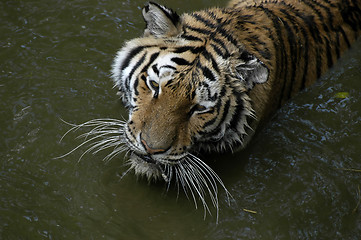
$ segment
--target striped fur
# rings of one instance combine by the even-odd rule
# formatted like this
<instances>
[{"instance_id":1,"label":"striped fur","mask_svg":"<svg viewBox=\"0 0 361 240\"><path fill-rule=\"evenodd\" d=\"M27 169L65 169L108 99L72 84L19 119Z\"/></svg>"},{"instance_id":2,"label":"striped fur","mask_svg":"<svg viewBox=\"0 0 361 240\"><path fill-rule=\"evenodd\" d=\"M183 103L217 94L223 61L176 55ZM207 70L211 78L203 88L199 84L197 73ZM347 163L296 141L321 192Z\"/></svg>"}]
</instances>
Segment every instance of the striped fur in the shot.
<instances>
[{"instance_id":1,"label":"striped fur","mask_svg":"<svg viewBox=\"0 0 361 240\"><path fill-rule=\"evenodd\" d=\"M191 153L201 150L220 151L246 145L255 128L287 100L301 90L311 84L332 65L360 34L361 24L361 0L234 0L225 8L215 8L178 16L174 11L155 3L149 3L143 10L143 16L147 25L143 36L126 42L115 58L112 71L112 77L124 103L129 110L129 120L124 128L126 141L133 154L131 158L137 173L153 177L161 176L162 172L155 166L176 165L189 158Z\"/></svg>"}]
</instances>

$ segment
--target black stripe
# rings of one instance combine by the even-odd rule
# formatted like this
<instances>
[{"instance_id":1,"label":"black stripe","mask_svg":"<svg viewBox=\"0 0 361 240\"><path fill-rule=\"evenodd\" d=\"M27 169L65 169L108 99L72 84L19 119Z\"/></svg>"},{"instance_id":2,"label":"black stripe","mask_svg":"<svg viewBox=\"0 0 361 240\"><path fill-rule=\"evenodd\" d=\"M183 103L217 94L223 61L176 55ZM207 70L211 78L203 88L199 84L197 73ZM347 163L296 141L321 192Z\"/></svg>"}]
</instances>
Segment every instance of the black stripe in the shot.
<instances>
[{"instance_id":1,"label":"black stripe","mask_svg":"<svg viewBox=\"0 0 361 240\"><path fill-rule=\"evenodd\" d=\"M337 59L339 59L341 55L340 44L340 39L339 32L337 31L335 32L336 36L336 45L335 47Z\"/></svg>"},{"instance_id":2,"label":"black stripe","mask_svg":"<svg viewBox=\"0 0 361 240\"><path fill-rule=\"evenodd\" d=\"M205 19L200 15L196 13L195 13L191 15L199 21L203 22L206 25L211 28L215 28L213 32L207 31L211 36L215 34L215 33L219 33L234 45L237 46L238 44L238 42L229 34L227 32L223 27L224 25L228 23L229 22L225 22L221 24L216 25L208 20L209 19Z\"/></svg>"},{"instance_id":3,"label":"black stripe","mask_svg":"<svg viewBox=\"0 0 361 240\"><path fill-rule=\"evenodd\" d=\"M211 81L216 81L216 78L212 72L209 68L205 66L201 66L202 71L204 76Z\"/></svg>"},{"instance_id":4,"label":"black stripe","mask_svg":"<svg viewBox=\"0 0 361 240\"><path fill-rule=\"evenodd\" d=\"M180 36L186 40L193 41L202 41L204 40L196 36L185 34L183 34Z\"/></svg>"},{"instance_id":5,"label":"black stripe","mask_svg":"<svg viewBox=\"0 0 361 240\"><path fill-rule=\"evenodd\" d=\"M128 90L129 92L129 85L130 83L129 78L128 76L125 80L125 84L124 82L125 86L125 90Z\"/></svg>"},{"instance_id":6,"label":"black stripe","mask_svg":"<svg viewBox=\"0 0 361 240\"><path fill-rule=\"evenodd\" d=\"M173 79L172 79L168 81L164 87L167 87L173 83Z\"/></svg>"},{"instance_id":7,"label":"black stripe","mask_svg":"<svg viewBox=\"0 0 361 240\"><path fill-rule=\"evenodd\" d=\"M330 27L332 32L336 34L336 39L333 39L336 41L333 41L332 46L333 44L333 49L335 49L337 59L341 56L340 49L339 33L338 31L334 26L333 20L334 16L332 12L331 11L331 7L337 7L328 1L324 1L329 5L326 6L318 2L313 2L313 3L321 8L326 12L327 16L327 26ZM323 20L322 22L325 29L326 24ZM332 39L328 32L328 36L331 41ZM327 48L329 52L332 49ZM330 62L328 62L328 66L330 66Z\"/></svg>"},{"instance_id":8,"label":"black stripe","mask_svg":"<svg viewBox=\"0 0 361 240\"><path fill-rule=\"evenodd\" d=\"M227 91L225 90L227 90L225 85L223 85L219 95L219 98L220 100L226 95ZM219 105L220 103L221 105L221 101L219 101ZM217 107L219 108L220 105Z\"/></svg>"},{"instance_id":9,"label":"black stripe","mask_svg":"<svg viewBox=\"0 0 361 240\"><path fill-rule=\"evenodd\" d=\"M186 28L192 31L205 35L209 36L210 35L211 35L215 33L212 31L210 31L204 28L199 28L190 26L186 26Z\"/></svg>"},{"instance_id":10,"label":"black stripe","mask_svg":"<svg viewBox=\"0 0 361 240\"><path fill-rule=\"evenodd\" d=\"M307 18L303 18L303 20L308 20L304 22L306 23L311 34L316 43L315 49L316 51L316 71L317 77L318 79L321 75L322 71L322 55L321 55L324 50L323 45L322 36L314 19L314 16L308 16ZM322 23L323 22L324 22L323 16L320 12L314 5L306 1L304 3L314 11ZM327 31L327 28L323 30Z\"/></svg>"},{"instance_id":11,"label":"black stripe","mask_svg":"<svg viewBox=\"0 0 361 240\"><path fill-rule=\"evenodd\" d=\"M220 119L220 124L215 128L209 132L207 132L204 130L198 133L201 134L206 135L207 138L212 138L215 140L220 140L214 138L214 134L215 135L217 136L221 130L222 123L224 122L228 114L230 106L230 100L228 100L225 105L221 120ZM211 120L207 122L203 125L203 129L204 129L208 126L210 126L214 124L216 122L218 114L216 117ZM213 111L214 113L214 108Z\"/></svg>"},{"instance_id":12,"label":"black stripe","mask_svg":"<svg viewBox=\"0 0 361 240\"><path fill-rule=\"evenodd\" d=\"M229 41L235 46L238 46L238 42L231 36L233 35L228 34L225 29L221 28L217 28L217 31L220 33Z\"/></svg>"},{"instance_id":13,"label":"black stripe","mask_svg":"<svg viewBox=\"0 0 361 240\"><path fill-rule=\"evenodd\" d=\"M217 103L214 108L215 111L219 112L219 111L221 107L223 102L222 99L226 92L226 90L224 86L223 88L218 99ZM204 134L208 132L205 132L205 130L206 127L211 125L215 123L217 119L218 115L217 114L214 118L204 124L202 128L204 129L204 130L199 132L199 134Z\"/></svg>"},{"instance_id":14,"label":"black stripe","mask_svg":"<svg viewBox=\"0 0 361 240\"><path fill-rule=\"evenodd\" d=\"M144 67L141 72L143 72L147 71L147 70L149 67L155 60L159 55L161 53L157 52L155 54L154 52L151 56L149 61L147 65L145 66Z\"/></svg>"},{"instance_id":15,"label":"black stripe","mask_svg":"<svg viewBox=\"0 0 361 240\"><path fill-rule=\"evenodd\" d=\"M209 121L205 122L203 126L201 127L204 129L209 126L213 125L216 121L217 120L216 115L214 118ZM206 131L204 130L198 133L203 134L208 132L204 132Z\"/></svg>"},{"instance_id":16,"label":"black stripe","mask_svg":"<svg viewBox=\"0 0 361 240\"><path fill-rule=\"evenodd\" d=\"M333 14L331 13L330 8L329 6L325 6L318 2L306 0L303 0L303 3L307 5L309 7L314 11L315 11L317 15L320 19L326 32L330 32L328 30L328 26L333 30L334 30L332 17L333 19ZM325 21L324 17L318 8L322 8L326 11L328 19L328 24L325 23Z\"/></svg>"},{"instance_id":17,"label":"black stripe","mask_svg":"<svg viewBox=\"0 0 361 240\"><path fill-rule=\"evenodd\" d=\"M309 52L310 48L309 43L310 42L309 39L311 36L307 33L305 28L300 25L301 27L301 31L303 35L305 40L304 43L305 44L304 49L305 49L304 54L305 52L303 59L305 59L305 63L304 70L301 83L301 88L299 89L304 89L306 86L307 79L309 68ZM308 17L304 15L304 14L297 11L295 12L294 12L296 16L304 22L308 30L309 30L311 34L312 35L312 26L310 30L310 25L308 22L308 20L305 20L305 17Z\"/></svg>"},{"instance_id":18,"label":"black stripe","mask_svg":"<svg viewBox=\"0 0 361 240\"><path fill-rule=\"evenodd\" d=\"M220 124L224 122L228 114L228 113L230 106L230 100L227 100L227 101L224 106L223 111L222 118L221 116ZM202 128L204 129L207 128L207 127L212 125L216 122L218 115L216 117L209 121L204 124Z\"/></svg>"},{"instance_id":19,"label":"black stripe","mask_svg":"<svg viewBox=\"0 0 361 240\"><path fill-rule=\"evenodd\" d=\"M219 47L214 44L211 44L211 46L216 53L224 59L226 59L224 55L224 54Z\"/></svg>"},{"instance_id":20,"label":"black stripe","mask_svg":"<svg viewBox=\"0 0 361 240\"><path fill-rule=\"evenodd\" d=\"M216 25L208 20L208 19L203 18L202 16L196 13L194 13L190 15L195 18L197 20L204 23L207 26L211 28L217 28L217 25Z\"/></svg>"},{"instance_id":21,"label":"black stripe","mask_svg":"<svg viewBox=\"0 0 361 240\"><path fill-rule=\"evenodd\" d=\"M243 102L241 99L242 98L237 98L236 106L235 111L230 122L230 128L236 132L238 132L238 125L241 120L243 115L244 115L243 112L244 109Z\"/></svg>"},{"instance_id":22,"label":"black stripe","mask_svg":"<svg viewBox=\"0 0 361 240\"><path fill-rule=\"evenodd\" d=\"M175 49L173 52L176 53L183 53L187 51L190 51L192 47L193 48L195 47L187 46L183 46L185 47L180 47Z\"/></svg>"},{"instance_id":23,"label":"black stripe","mask_svg":"<svg viewBox=\"0 0 361 240\"><path fill-rule=\"evenodd\" d=\"M168 65L164 65L160 67L160 69L163 68L168 68L173 70L177 70L176 69L174 66Z\"/></svg>"},{"instance_id":24,"label":"black stripe","mask_svg":"<svg viewBox=\"0 0 361 240\"><path fill-rule=\"evenodd\" d=\"M229 56L232 54L230 54L226 45L227 44L223 43L225 42L217 38L213 38L213 42L217 43L224 51L225 53L221 55L225 58L231 57Z\"/></svg>"},{"instance_id":25,"label":"black stripe","mask_svg":"<svg viewBox=\"0 0 361 240\"><path fill-rule=\"evenodd\" d=\"M279 72L285 75L282 77L280 76L281 79L284 79L285 82L282 84L285 85L288 66L288 64L286 50L284 43L284 39L282 37L282 30L280 26L279 21L285 22L280 17L273 13L273 11L269 9L264 6L259 6L259 10L260 9L272 20L274 28L276 29L277 36L279 39L280 46L278 47L282 50L280 51L281 55L279 60L280 62L279 66L280 66ZM282 103L284 86L283 86L281 94L279 101L279 108Z\"/></svg>"},{"instance_id":26,"label":"black stripe","mask_svg":"<svg viewBox=\"0 0 361 240\"><path fill-rule=\"evenodd\" d=\"M307 0L303 0L303 3L312 9L320 18L321 19L323 19L323 17L321 13L318 8L316 8L314 4L316 3L314 2L312 2L312 3Z\"/></svg>"},{"instance_id":27,"label":"black stripe","mask_svg":"<svg viewBox=\"0 0 361 240\"><path fill-rule=\"evenodd\" d=\"M213 69L219 74L220 70L219 72L219 68L216 61L213 56L214 55L212 55L205 49L202 53L203 56L209 61L211 61Z\"/></svg>"},{"instance_id":28,"label":"black stripe","mask_svg":"<svg viewBox=\"0 0 361 240\"><path fill-rule=\"evenodd\" d=\"M193 54L197 54L202 52L205 49L204 46L199 47L185 46L184 47L180 47L175 49L174 53L182 53L187 51L191 51Z\"/></svg>"},{"instance_id":29,"label":"black stripe","mask_svg":"<svg viewBox=\"0 0 361 240\"><path fill-rule=\"evenodd\" d=\"M220 123L221 125L225 120L226 118L229 113L230 104L230 100L228 99L224 106L223 111L222 117Z\"/></svg>"},{"instance_id":30,"label":"black stripe","mask_svg":"<svg viewBox=\"0 0 361 240\"><path fill-rule=\"evenodd\" d=\"M289 87L287 96L288 100L291 96L293 86L295 81L296 71L297 70L296 68L298 60L298 48L294 46L294 42L296 42L296 38L291 28L288 24L287 21L284 21L285 31L286 29L287 34L288 42L290 49L290 53L291 65L291 69L288 70L291 72L290 77L290 79L286 79L284 86L285 89L286 87L286 83L290 82L289 83Z\"/></svg>"},{"instance_id":31,"label":"black stripe","mask_svg":"<svg viewBox=\"0 0 361 240\"><path fill-rule=\"evenodd\" d=\"M305 15L301 13L301 18L306 25L312 37L315 41L316 43L320 43L321 42L320 35L314 20L314 16L310 15Z\"/></svg>"},{"instance_id":32,"label":"black stripe","mask_svg":"<svg viewBox=\"0 0 361 240\"><path fill-rule=\"evenodd\" d=\"M207 11L204 11L211 19L217 21L218 25L219 24L225 19L223 18L218 18L213 11L205 10ZM227 12L223 12L224 14L228 14Z\"/></svg>"},{"instance_id":33,"label":"black stripe","mask_svg":"<svg viewBox=\"0 0 361 240\"><path fill-rule=\"evenodd\" d=\"M196 95L196 91L194 89L191 94L191 100L193 100L194 99Z\"/></svg>"},{"instance_id":34,"label":"black stripe","mask_svg":"<svg viewBox=\"0 0 361 240\"><path fill-rule=\"evenodd\" d=\"M145 48L148 46L140 46L138 47L137 47L128 52L128 54L126 58L125 59L122 64L121 71L123 71L129 64L132 59L140 52Z\"/></svg>"},{"instance_id":35,"label":"black stripe","mask_svg":"<svg viewBox=\"0 0 361 240\"><path fill-rule=\"evenodd\" d=\"M327 61L327 66L330 68L333 64L333 62L330 44L329 39L331 40L330 31L329 27L326 25L324 17L318 8L322 8L327 9L329 9L328 8L321 4L316 2L312 2L312 3L306 0L303 2L314 11L319 18L321 23L324 30L323 32L327 34L327 37L323 35L323 38L326 44L326 48L321 48L326 51ZM321 60L318 60L319 64L320 64L317 68L317 77L320 77L321 74L322 61L321 56L317 57L321 59ZM331 14L329 10L325 12L329 15L328 16L329 26L333 29L332 19L331 21L329 14ZM320 33L318 33L320 36L321 37ZM324 45L323 43L322 46Z\"/></svg>"},{"instance_id":36,"label":"black stripe","mask_svg":"<svg viewBox=\"0 0 361 240\"><path fill-rule=\"evenodd\" d=\"M309 43L306 37L305 38L305 51L304 60L305 64L302 77L300 90L304 89L306 87L307 75L309 68L308 70L309 56ZM303 29L302 29L303 34L306 34L305 30Z\"/></svg>"},{"instance_id":37,"label":"black stripe","mask_svg":"<svg viewBox=\"0 0 361 240\"><path fill-rule=\"evenodd\" d=\"M139 91L137 90L138 84L138 78L136 78L134 82L133 89L134 89L134 93L137 97L139 95Z\"/></svg>"},{"instance_id":38,"label":"black stripe","mask_svg":"<svg viewBox=\"0 0 361 240\"><path fill-rule=\"evenodd\" d=\"M335 0L328 1L330 0L324 0L324 2L326 2L329 7L333 7L334 8L338 6L336 5L334 5L333 2Z\"/></svg>"},{"instance_id":39,"label":"black stripe","mask_svg":"<svg viewBox=\"0 0 361 240\"><path fill-rule=\"evenodd\" d=\"M152 67L153 70L156 75L159 76L159 71L157 67L157 64L154 64Z\"/></svg>"},{"instance_id":40,"label":"black stripe","mask_svg":"<svg viewBox=\"0 0 361 240\"><path fill-rule=\"evenodd\" d=\"M361 10L356 7L351 6L351 4L347 4L349 5L347 6L341 10L341 14L344 21L347 24L352 28L355 33L355 37L357 37L356 34L359 29L360 29L360 25L361 21L360 22L361 17L360 14Z\"/></svg>"},{"instance_id":41,"label":"black stripe","mask_svg":"<svg viewBox=\"0 0 361 240\"><path fill-rule=\"evenodd\" d=\"M183 58L175 57L174 57L170 60L179 65L190 65L192 64Z\"/></svg>"},{"instance_id":42,"label":"black stripe","mask_svg":"<svg viewBox=\"0 0 361 240\"><path fill-rule=\"evenodd\" d=\"M266 43L262 41L260 41L259 36L255 35L245 38L246 41L250 43L253 48L255 52L257 52L264 58L268 60L270 60L271 56L270 50L266 48Z\"/></svg>"},{"instance_id":43,"label":"black stripe","mask_svg":"<svg viewBox=\"0 0 361 240\"><path fill-rule=\"evenodd\" d=\"M344 39L346 43L348 48L352 47L351 46L351 44L343 28L342 27L341 25L339 28L339 32L341 32L342 36Z\"/></svg>"},{"instance_id":44,"label":"black stripe","mask_svg":"<svg viewBox=\"0 0 361 240\"><path fill-rule=\"evenodd\" d=\"M328 68L331 68L333 64L333 59L331 51L332 47L331 48L330 43L328 39L327 38L325 39L326 43L326 50L327 60L327 64Z\"/></svg>"},{"instance_id":45,"label":"black stripe","mask_svg":"<svg viewBox=\"0 0 361 240\"><path fill-rule=\"evenodd\" d=\"M330 39L332 42L332 46L333 46L335 45L328 31L327 33L327 37L324 37L324 40L326 44L326 47L324 48L326 51L327 60L327 64L328 68L332 67L333 63L333 59L331 50L333 50L333 47L331 47L330 43Z\"/></svg>"},{"instance_id":46,"label":"black stripe","mask_svg":"<svg viewBox=\"0 0 361 240\"><path fill-rule=\"evenodd\" d=\"M305 28L302 25L298 24L300 26L302 35L304 39L304 56L300 56L304 59L305 66L303 68L303 72L302 77L300 90L306 88L307 74L309 70L308 64L309 62L309 42L308 37L309 39L309 34L307 33ZM298 19L303 19L303 15L302 15L297 11L295 11L294 13ZM296 22L298 22L297 20Z\"/></svg>"},{"instance_id":47,"label":"black stripe","mask_svg":"<svg viewBox=\"0 0 361 240\"><path fill-rule=\"evenodd\" d=\"M297 45L299 46L295 46L296 40L297 42L297 37L295 36L294 32L299 32L298 25L294 24L294 20L290 14L289 15L290 9L281 9L280 11L283 13L288 21L284 21L284 23L285 29L287 33L288 43L290 47L291 68L290 70L291 72L290 83L289 85L287 98L290 98L292 93L293 86L294 86L297 68L297 64L299 61L299 47L300 43L298 39ZM294 29L292 29L288 22L290 22L290 23ZM285 89L285 84L284 87Z\"/></svg>"},{"instance_id":48,"label":"black stripe","mask_svg":"<svg viewBox=\"0 0 361 240\"><path fill-rule=\"evenodd\" d=\"M271 54L268 48L263 48L265 49L259 50L258 51L262 57L266 59L266 60L270 60L271 58Z\"/></svg>"},{"instance_id":49,"label":"black stripe","mask_svg":"<svg viewBox=\"0 0 361 240\"><path fill-rule=\"evenodd\" d=\"M230 56L230 54L226 46L223 41L220 40L216 38L213 39L213 43L211 43L212 48L224 59L228 59ZM221 49L221 48L225 51L223 52ZM215 44L214 43L216 43L218 44L218 46ZM220 47L221 47L220 49L219 47Z\"/></svg>"},{"instance_id":50,"label":"black stripe","mask_svg":"<svg viewBox=\"0 0 361 240\"><path fill-rule=\"evenodd\" d=\"M205 49L205 47L203 46L199 47L198 47L191 49L191 52L194 54L202 53Z\"/></svg>"},{"instance_id":51,"label":"black stripe","mask_svg":"<svg viewBox=\"0 0 361 240\"><path fill-rule=\"evenodd\" d=\"M131 81L133 75L136 69L143 63L145 59L146 53L143 54L143 55L134 66L130 72L129 77L128 75L129 81Z\"/></svg>"}]
</instances>

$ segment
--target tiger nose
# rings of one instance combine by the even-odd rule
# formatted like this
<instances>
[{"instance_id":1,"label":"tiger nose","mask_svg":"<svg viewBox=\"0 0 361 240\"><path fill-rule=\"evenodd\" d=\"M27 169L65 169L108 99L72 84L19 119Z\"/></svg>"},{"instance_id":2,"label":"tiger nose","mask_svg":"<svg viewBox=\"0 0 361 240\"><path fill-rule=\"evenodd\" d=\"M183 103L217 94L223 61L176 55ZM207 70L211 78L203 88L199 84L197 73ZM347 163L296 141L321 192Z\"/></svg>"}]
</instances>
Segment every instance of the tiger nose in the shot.
<instances>
[{"instance_id":1,"label":"tiger nose","mask_svg":"<svg viewBox=\"0 0 361 240\"><path fill-rule=\"evenodd\" d=\"M141 142L147 152L147 153L152 154L162 153L166 151L166 149L155 149L149 146L145 140L143 139L141 139Z\"/></svg>"}]
</instances>

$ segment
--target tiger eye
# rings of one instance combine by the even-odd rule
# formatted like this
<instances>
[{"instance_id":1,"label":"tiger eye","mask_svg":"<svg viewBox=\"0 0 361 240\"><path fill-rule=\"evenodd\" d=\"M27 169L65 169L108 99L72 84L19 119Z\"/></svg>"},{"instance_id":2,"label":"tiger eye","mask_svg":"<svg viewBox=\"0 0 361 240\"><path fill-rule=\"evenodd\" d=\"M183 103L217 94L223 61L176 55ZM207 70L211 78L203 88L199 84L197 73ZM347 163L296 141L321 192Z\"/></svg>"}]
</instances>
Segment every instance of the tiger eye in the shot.
<instances>
[{"instance_id":1,"label":"tiger eye","mask_svg":"<svg viewBox=\"0 0 361 240\"><path fill-rule=\"evenodd\" d=\"M196 105L195 106L195 111L203 111L207 109L205 106L198 104Z\"/></svg>"},{"instance_id":2,"label":"tiger eye","mask_svg":"<svg viewBox=\"0 0 361 240\"><path fill-rule=\"evenodd\" d=\"M191 116L196 112L201 112L206 110L207 108L205 106L198 104L197 104L193 106L190 110L188 115Z\"/></svg>"}]
</instances>

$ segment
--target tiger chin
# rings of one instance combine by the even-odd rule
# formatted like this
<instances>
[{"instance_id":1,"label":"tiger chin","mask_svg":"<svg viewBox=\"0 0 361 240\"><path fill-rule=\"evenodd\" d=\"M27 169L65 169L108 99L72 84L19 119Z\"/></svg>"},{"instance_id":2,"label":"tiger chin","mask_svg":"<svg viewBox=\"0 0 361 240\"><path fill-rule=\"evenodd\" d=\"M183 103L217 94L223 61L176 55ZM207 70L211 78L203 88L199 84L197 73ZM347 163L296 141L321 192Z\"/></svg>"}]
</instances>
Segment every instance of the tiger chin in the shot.
<instances>
[{"instance_id":1,"label":"tiger chin","mask_svg":"<svg viewBox=\"0 0 361 240\"><path fill-rule=\"evenodd\" d=\"M298 92L311 84L332 65L359 35L361 22L361 1L285 0L274 1L258 0L233 0L224 8L212 8L196 12L179 15L173 10L153 2L147 3L141 11L146 24L143 36L127 41L117 53L112 66L112 78L120 96L129 113L129 119L123 126L122 140L130 152L130 165L137 175L144 175L151 179L161 178L168 182L173 180L194 192L202 191L200 198L204 198L202 186L217 196L215 183L224 185L215 172L196 156L199 151L218 152L240 149L246 146L257 127L271 116L281 105Z\"/></svg>"}]
</instances>

